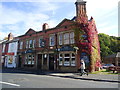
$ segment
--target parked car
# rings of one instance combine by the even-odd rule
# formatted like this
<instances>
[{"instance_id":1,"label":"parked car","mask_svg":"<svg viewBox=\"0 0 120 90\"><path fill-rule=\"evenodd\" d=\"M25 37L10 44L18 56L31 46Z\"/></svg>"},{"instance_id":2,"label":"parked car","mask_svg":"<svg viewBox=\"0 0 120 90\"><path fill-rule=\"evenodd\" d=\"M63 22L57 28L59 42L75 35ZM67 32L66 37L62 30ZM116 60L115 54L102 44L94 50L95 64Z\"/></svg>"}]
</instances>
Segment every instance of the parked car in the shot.
<instances>
[{"instance_id":1,"label":"parked car","mask_svg":"<svg viewBox=\"0 0 120 90\"><path fill-rule=\"evenodd\" d=\"M114 65L112 64L106 64L102 65L103 70L104 69L108 69L110 67L114 67Z\"/></svg>"}]
</instances>

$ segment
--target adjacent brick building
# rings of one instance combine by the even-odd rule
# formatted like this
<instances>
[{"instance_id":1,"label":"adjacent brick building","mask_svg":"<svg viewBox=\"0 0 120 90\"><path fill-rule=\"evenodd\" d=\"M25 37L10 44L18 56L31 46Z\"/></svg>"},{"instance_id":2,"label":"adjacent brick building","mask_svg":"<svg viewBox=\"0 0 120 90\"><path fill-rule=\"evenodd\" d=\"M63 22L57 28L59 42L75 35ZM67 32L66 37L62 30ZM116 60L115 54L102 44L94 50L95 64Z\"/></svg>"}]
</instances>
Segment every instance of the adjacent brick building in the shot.
<instances>
[{"instance_id":1,"label":"adjacent brick building","mask_svg":"<svg viewBox=\"0 0 120 90\"><path fill-rule=\"evenodd\" d=\"M99 45L98 34L97 30L93 16L89 21L86 12L86 2L82 0L77 0L76 5L76 16L71 20L65 19L55 27L50 29L47 23L43 24L42 29L42 31L37 32L34 30L30 28L25 34L18 37L19 38L18 51L18 63L19 67L29 69L49 70L71 71L77 71L80 66L80 60L83 59L84 59L86 65L86 69L87 68L92 72L99 69L100 65L100 47Z\"/></svg>"}]
</instances>

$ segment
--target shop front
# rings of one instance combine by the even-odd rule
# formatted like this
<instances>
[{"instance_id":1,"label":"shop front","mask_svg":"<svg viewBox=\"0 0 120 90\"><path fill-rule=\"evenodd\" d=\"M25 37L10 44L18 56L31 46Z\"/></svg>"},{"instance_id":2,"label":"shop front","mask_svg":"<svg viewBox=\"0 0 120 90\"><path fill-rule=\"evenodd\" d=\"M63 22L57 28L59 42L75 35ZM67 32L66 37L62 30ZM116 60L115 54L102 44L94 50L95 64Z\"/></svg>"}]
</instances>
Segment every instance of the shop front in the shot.
<instances>
[{"instance_id":1,"label":"shop front","mask_svg":"<svg viewBox=\"0 0 120 90\"><path fill-rule=\"evenodd\" d=\"M63 47L59 48L59 70L62 71L67 71L65 72L69 71L68 72L72 71L76 71L77 69L77 55L74 48L71 46L61 46Z\"/></svg>"},{"instance_id":2,"label":"shop front","mask_svg":"<svg viewBox=\"0 0 120 90\"><path fill-rule=\"evenodd\" d=\"M24 65L24 68L29 69L36 69L36 57L35 50L27 50L22 54L22 58L24 58L24 63L23 61ZM21 55L20 58L21 60Z\"/></svg>"}]
</instances>

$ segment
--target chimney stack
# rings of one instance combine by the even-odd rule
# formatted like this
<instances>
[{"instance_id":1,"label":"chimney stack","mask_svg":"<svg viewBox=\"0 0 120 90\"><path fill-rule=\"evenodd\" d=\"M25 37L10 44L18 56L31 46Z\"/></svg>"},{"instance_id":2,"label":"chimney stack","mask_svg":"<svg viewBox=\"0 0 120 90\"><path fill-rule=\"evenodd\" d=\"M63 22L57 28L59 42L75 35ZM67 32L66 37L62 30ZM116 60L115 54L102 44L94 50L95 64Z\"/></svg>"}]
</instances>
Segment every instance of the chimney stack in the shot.
<instances>
[{"instance_id":1,"label":"chimney stack","mask_svg":"<svg viewBox=\"0 0 120 90\"><path fill-rule=\"evenodd\" d=\"M42 30L46 30L49 29L49 25L46 23L44 23L42 27Z\"/></svg>"},{"instance_id":2,"label":"chimney stack","mask_svg":"<svg viewBox=\"0 0 120 90\"><path fill-rule=\"evenodd\" d=\"M79 17L86 17L87 19L86 8L86 1L81 0L77 0L75 4L76 4L76 16Z\"/></svg>"},{"instance_id":3,"label":"chimney stack","mask_svg":"<svg viewBox=\"0 0 120 90\"><path fill-rule=\"evenodd\" d=\"M8 41L13 40L13 36L12 33L9 33L8 36Z\"/></svg>"}]
</instances>

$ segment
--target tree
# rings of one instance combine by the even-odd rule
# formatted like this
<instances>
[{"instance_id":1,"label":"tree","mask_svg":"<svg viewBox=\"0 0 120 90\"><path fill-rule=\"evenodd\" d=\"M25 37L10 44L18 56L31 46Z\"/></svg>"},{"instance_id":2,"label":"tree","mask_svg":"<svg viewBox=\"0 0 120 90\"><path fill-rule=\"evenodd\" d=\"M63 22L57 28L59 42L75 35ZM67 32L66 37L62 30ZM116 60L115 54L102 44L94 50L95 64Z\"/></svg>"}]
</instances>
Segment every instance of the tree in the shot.
<instances>
[{"instance_id":1,"label":"tree","mask_svg":"<svg viewBox=\"0 0 120 90\"><path fill-rule=\"evenodd\" d=\"M101 55L102 60L105 56L106 56L119 52L120 52L120 37L110 36L103 33L100 33L99 35L98 33L100 45Z\"/></svg>"}]
</instances>

